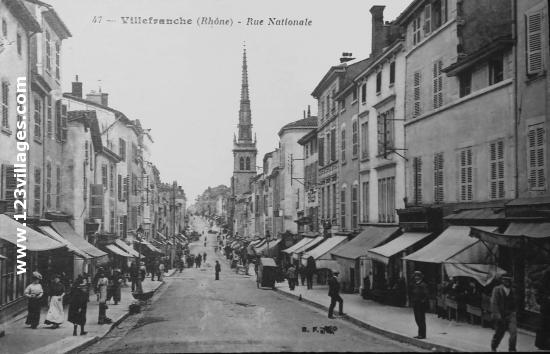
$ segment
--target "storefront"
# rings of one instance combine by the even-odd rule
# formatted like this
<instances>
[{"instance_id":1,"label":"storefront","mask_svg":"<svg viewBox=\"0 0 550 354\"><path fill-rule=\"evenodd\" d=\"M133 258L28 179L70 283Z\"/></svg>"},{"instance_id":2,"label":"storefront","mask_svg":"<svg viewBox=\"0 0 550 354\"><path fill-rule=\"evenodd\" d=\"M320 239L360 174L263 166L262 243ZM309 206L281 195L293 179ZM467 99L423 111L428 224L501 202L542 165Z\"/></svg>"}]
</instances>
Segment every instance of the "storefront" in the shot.
<instances>
[{"instance_id":1,"label":"storefront","mask_svg":"<svg viewBox=\"0 0 550 354\"><path fill-rule=\"evenodd\" d=\"M526 223L512 222L503 233L492 232L474 227L471 228L471 234L489 247L499 246L499 254L496 263L508 270L512 273L515 287L519 297L520 306L519 321L522 326L530 328L535 326L540 315L540 306L537 300L537 295L544 273L550 271L550 222L532 222Z\"/></svg>"},{"instance_id":2,"label":"storefront","mask_svg":"<svg viewBox=\"0 0 550 354\"><path fill-rule=\"evenodd\" d=\"M314 248L304 253L301 259L301 264L304 268L307 264L307 261L310 257L314 259L317 271L316 278L316 284L325 284L329 275L332 270L339 270L339 268L332 268L334 265L334 261L332 260L331 251L347 242L347 236L334 236L329 238L328 238Z\"/></svg>"},{"instance_id":3,"label":"storefront","mask_svg":"<svg viewBox=\"0 0 550 354\"><path fill-rule=\"evenodd\" d=\"M292 257L292 253L306 245L314 240L314 238L305 237L290 247L282 250L283 255L284 253L283 261L285 265L290 264L291 262Z\"/></svg>"},{"instance_id":4,"label":"storefront","mask_svg":"<svg viewBox=\"0 0 550 354\"><path fill-rule=\"evenodd\" d=\"M64 244L54 240L16 221L10 217L4 214L0 214L0 254L4 257L0 263L0 323L10 318L26 307L26 301L23 293L27 283L29 274L33 271L37 270L42 273L48 269L42 269L39 263L43 263L50 264L56 252L66 252L66 247ZM27 273L17 275L17 240L18 230L23 230L26 237L25 247L27 252L25 260Z\"/></svg>"},{"instance_id":5,"label":"storefront","mask_svg":"<svg viewBox=\"0 0 550 354\"><path fill-rule=\"evenodd\" d=\"M382 226L367 226L365 229L349 242L335 249L332 253L332 257L340 264L341 274L344 289L348 292L358 292L364 289L369 291L372 290L373 281L372 262L367 255L368 251L387 242L397 236L400 231L399 227L393 226L384 227Z\"/></svg>"},{"instance_id":6,"label":"storefront","mask_svg":"<svg viewBox=\"0 0 550 354\"><path fill-rule=\"evenodd\" d=\"M491 292L489 286L496 277L504 271L496 266L496 257L498 250L495 246L489 247L478 239L470 237L470 226L450 226L432 241L424 247L402 259L409 262L406 266L409 273L418 270L423 272L430 291L430 302L431 310L435 312L437 308L451 308L457 313L466 311L470 301L478 306L482 301L482 295L486 295ZM497 228L493 226L483 227L479 225L475 228L485 231L492 232ZM469 290L473 291L472 298L467 299ZM448 290L459 287L460 291Z\"/></svg>"}]
</instances>

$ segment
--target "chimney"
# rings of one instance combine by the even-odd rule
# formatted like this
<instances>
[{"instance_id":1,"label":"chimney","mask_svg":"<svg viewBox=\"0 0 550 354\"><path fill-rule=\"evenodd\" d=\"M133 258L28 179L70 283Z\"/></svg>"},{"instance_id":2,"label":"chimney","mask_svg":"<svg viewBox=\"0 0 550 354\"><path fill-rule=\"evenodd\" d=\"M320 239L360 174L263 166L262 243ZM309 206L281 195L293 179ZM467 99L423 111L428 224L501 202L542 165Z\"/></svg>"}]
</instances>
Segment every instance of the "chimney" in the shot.
<instances>
[{"instance_id":1,"label":"chimney","mask_svg":"<svg viewBox=\"0 0 550 354\"><path fill-rule=\"evenodd\" d=\"M385 6L376 5L371 7L370 11L372 15L372 36L371 43L372 45L371 52L373 56L377 55L382 51L385 46L386 39L385 32L383 13Z\"/></svg>"},{"instance_id":2,"label":"chimney","mask_svg":"<svg viewBox=\"0 0 550 354\"><path fill-rule=\"evenodd\" d=\"M104 106L108 106L108 94L103 92L99 92L91 91L91 92L87 94L86 98L87 100Z\"/></svg>"},{"instance_id":3,"label":"chimney","mask_svg":"<svg viewBox=\"0 0 550 354\"><path fill-rule=\"evenodd\" d=\"M307 112L309 118L310 116L311 118L311 107L312 106L308 105L308 114Z\"/></svg>"},{"instance_id":4,"label":"chimney","mask_svg":"<svg viewBox=\"0 0 550 354\"><path fill-rule=\"evenodd\" d=\"M82 98L83 91L83 87L82 82L79 82L78 79L78 75L76 75L75 80L75 82L72 82L72 90L71 95L80 98Z\"/></svg>"},{"instance_id":5,"label":"chimney","mask_svg":"<svg viewBox=\"0 0 550 354\"><path fill-rule=\"evenodd\" d=\"M350 61L354 60L353 55L352 53L344 52L343 52L341 57L340 59L340 63L342 64L347 62Z\"/></svg>"}]
</instances>

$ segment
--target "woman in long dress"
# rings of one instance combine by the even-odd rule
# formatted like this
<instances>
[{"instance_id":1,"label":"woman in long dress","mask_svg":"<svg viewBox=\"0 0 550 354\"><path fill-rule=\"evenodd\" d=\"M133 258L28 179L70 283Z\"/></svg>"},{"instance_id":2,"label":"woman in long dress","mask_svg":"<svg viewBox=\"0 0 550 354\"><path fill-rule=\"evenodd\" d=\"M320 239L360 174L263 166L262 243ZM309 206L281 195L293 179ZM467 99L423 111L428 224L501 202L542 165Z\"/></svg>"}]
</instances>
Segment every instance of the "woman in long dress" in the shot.
<instances>
[{"instance_id":1,"label":"woman in long dress","mask_svg":"<svg viewBox=\"0 0 550 354\"><path fill-rule=\"evenodd\" d=\"M74 324L73 332L73 336L77 336L77 327L80 326L81 330L79 335L83 335L87 334L84 329L86 321L86 317L87 305L89 294L89 285L86 277L79 275L75 281L71 289L69 306L68 321Z\"/></svg>"},{"instance_id":2,"label":"woman in long dress","mask_svg":"<svg viewBox=\"0 0 550 354\"><path fill-rule=\"evenodd\" d=\"M42 279L42 275L35 271L32 275L32 283L27 286L24 292L25 297L27 297L28 301L28 315L26 320L26 324L31 326L32 329L36 329L39 323L40 317L41 303L41 299L43 295L43 289L40 283Z\"/></svg>"},{"instance_id":3,"label":"woman in long dress","mask_svg":"<svg viewBox=\"0 0 550 354\"><path fill-rule=\"evenodd\" d=\"M64 285L60 281L60 276L56 274L53 277L53 281L50 288L50 296L51 296L48 313L47 312L45 323L47 325L52 325L52 329L59 328L60 324L64 321L63 302L63 298L65 291Z\"/></svg>"}]
</instances>

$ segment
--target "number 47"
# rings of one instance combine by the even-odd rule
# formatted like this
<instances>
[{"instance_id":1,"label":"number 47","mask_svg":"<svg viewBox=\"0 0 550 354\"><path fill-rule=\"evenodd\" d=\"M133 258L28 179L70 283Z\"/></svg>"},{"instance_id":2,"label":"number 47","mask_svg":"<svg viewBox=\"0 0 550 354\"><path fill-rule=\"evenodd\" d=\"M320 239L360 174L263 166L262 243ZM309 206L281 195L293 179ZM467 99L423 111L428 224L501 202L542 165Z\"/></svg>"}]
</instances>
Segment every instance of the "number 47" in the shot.
<instances>
[{"instance_id":1,"label":"number 47","mask_svg":"<svg viewBox=\"0 0 550 354\"><path fill-rule=\"evenodd\" d=\"M98 23L98 24L102 22L102 16L93 16L92 23Z\"/></svg>"}]
</instances>

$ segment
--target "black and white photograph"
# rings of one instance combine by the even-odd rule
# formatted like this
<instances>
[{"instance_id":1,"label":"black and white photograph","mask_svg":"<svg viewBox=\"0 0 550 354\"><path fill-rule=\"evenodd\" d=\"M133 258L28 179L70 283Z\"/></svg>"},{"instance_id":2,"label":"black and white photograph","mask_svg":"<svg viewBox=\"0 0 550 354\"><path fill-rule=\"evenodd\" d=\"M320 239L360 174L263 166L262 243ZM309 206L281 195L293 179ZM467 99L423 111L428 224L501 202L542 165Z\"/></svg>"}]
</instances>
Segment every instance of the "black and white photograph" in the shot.
<instances>
[{"instance_id":1,"label":"black and white photograph","mask_svg":"<svg viewBox=\"0 0 550 354\"><path fill-rule=\"evenodd\" d=\"M550 352L550 0L0 0L0 354L349 352Z\"/></svg>"}]
</instances>

